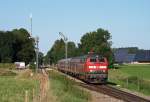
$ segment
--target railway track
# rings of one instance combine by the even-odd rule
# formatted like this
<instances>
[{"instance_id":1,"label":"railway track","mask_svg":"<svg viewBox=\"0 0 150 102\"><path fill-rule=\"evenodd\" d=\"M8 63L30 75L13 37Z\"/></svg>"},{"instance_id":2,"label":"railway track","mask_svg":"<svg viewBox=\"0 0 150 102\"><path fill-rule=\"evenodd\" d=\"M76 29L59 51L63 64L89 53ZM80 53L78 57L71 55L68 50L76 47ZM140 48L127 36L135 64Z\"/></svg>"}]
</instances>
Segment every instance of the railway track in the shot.
<instances>
[{"instance_id":1,"label":"railway track","mask_svg":"<svg viewBox=\"0 0 150 102\"><path fill-rule=\"evenodd\" d=\"M126 102L150 102L150 100L137 96L127 92L125 92L116 88L106 85L91 85L83 83L79 83L79 85L85 88L87 88L91 90L105 94L116 98L122 100Z\"/></svg>"},{"instance_id":2,"label":"railway track","mask_svg":"<svg viewBox=\"0 0 150 102\"><path fill-rule=\"evenodd\" d=\"M45 69L46 68L42 68L38 69L38 71L39 75L40 73L39 77L40 87L39 102L48 102L49 97L48 99L49 84L49 78L47 73Z\"/></svg>"},{"instance_id":3,"label":"railway track","mask_svg":"<svg viewBox=\"0 0 150 102\"><path fill-rule=\"evenodd\" d=\"M38 72L44 75L48 75L47 74L45 67L42 67L38 69Z\"/></svg>"}]
</instances>

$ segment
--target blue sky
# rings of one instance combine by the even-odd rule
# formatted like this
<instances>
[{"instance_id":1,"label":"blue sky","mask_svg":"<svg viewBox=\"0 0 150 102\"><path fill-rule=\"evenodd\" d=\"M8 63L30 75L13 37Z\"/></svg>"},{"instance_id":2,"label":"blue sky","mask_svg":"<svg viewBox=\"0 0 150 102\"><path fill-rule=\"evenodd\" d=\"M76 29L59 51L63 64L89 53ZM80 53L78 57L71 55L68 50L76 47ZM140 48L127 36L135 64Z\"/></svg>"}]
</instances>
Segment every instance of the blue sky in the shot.
<instances>
[{"instance_id":1,"label":"blue sky","mask_svg":"<svg viewBox=\"0 0 150 102\"><path fill-rule=\"evenodd\" d=\"M150 0L31 0L0 0L0 30L11 30L17 28L24 28L30 31L30 21L29 16L31 12L33 16L33 36L40 36L40 41L39 45L41 51L45 53L51 48L54 43L55 39L60 39L59 32L63 32L68 37L70 41L74 41L74 42L79 44L81 36L87 32L93 31L98 28L102 28L107 30L111 33L112 37L112 41L113 43L112 47L132 47L136 46L140 48L146 49L150 49Z\"/></svg>"}]
</instances>

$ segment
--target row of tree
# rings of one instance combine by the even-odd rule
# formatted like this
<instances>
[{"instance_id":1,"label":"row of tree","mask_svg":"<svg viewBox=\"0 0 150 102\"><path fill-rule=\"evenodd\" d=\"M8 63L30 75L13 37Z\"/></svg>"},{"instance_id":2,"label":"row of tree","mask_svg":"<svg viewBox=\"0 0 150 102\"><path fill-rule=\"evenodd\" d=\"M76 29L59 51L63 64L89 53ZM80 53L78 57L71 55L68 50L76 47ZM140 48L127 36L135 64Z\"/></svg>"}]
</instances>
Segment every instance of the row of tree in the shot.
<instances>
[{"instance_id":1,"label":"row of tree","mask_svg":"<svg viewBox=\"0 0 150 102\"><path fill-rule=\"evenodd\" d=\"M34 60L35 56L35 42L34 40L30 35L27 30L26 30L22 28L20 29L15 29L11 31L0 31L0 63L10 63L18 61L23 61L27 64L32 61Z\"/></svg>"},{"instance_id":2,"label":"row of tree","mask_svg":"<svg viewBox=\"0 0 150 102\"><path fill-rule=\"evenodd\" d=\"M61 38L60 40L56 40L54 44L51 49L50 49L45 57L44 62L48 64L51 63L51 64L54 63L56 64L58 60L63 59L61 58L65 58L65 43ZM68 49L68 57L73 57L79 55L79 52L77 47L76 46L74 42L69 42L67 43Z\"/></svg>"},{"instance_id":3,"label":"row of tree","mask_svg":"<svg viewBox=\"0 0 150 102\"><path fill-rule=\"evenodd\" d=\"M30 62L34 62L35 60L35 42L34 38L31 37L27 30L26 30L22 28L20 29L15 29L11 31L0 31L0 63L6 63L19 61L23 61L27 64ZM100 28L95 31L86 33L81 37L80 42L77 47L75 43L70 41L67 43L68 47L68 58L88 54L91 50L98 54L100 54L108 58L110 64L113 63L113 53L111 47L112 42L111 41L111 37L110 33L106 30ZM65 58L65 44L64 40L60 39L61 40L56 40L54 44L50 50L48 51L46 56L44 57L43 56L43 55L40 51L39 56L39 63L42 64L43 62L49 64L49 63L52 64L52 63L56 64L58 60Z\"/></svg>"},{"instance_id":4,"label":"row of tree","mask_svg":"<svg viewBox=\"0 0 150 102\"><path fill-rule=\"evenodd\" d=\"M111 41L111 37L110 33L106 30L100 28L95 31L91 32L89 32L85 34L81 37L80 42L77 47L74 42L68 42L68 58L71 57L84 55L91 51L91 50L98 54L100 54L108 58L110 65L113 63L113 53L111 47L112 43ZM45 57L45 62L48 63L57 63L58 60L65 58L65 43L61 38L60 40L56 40L54 44L51 49L50 49Z\"/></svg>"}]
</instances>

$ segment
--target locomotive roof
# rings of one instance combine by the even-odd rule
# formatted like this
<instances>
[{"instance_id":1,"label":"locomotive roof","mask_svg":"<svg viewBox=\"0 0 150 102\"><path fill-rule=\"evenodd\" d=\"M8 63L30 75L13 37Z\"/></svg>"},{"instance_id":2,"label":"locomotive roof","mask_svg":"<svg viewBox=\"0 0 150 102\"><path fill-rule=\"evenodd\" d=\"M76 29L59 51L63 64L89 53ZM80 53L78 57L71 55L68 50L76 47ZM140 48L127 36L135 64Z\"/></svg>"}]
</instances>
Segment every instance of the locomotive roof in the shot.
<instances>
[{"instance_id":1,"label":"locomotive roof","mask_svg":"<svg viewBox=\"0 0 150 102\"><path fill-rule=\"evenodd\" d=\"M70 61L76 59L85 59L89 57L93 57L97 56L102 58L104 56L97 54L90 54L88 55L78 56L76 57L64 59L59 60L58 62Z\"/></svg>"},{"instance_id":2,"label":"locomotive roof","mask_svg":"<svg viewBox=\"0 0 150 102\"><path fill-rule=\"evenodd\" d=\"M66 58L68 59L62 59L58 61L60 62L65 61L69 61L73 58Z\"/></svg>"},{"instance_id":3,"label":"locomotive roof","mask_svg":"<svg viewBox=\"0 0 150 102\"><path fill-rule=\"evenodd\" d=\"M71 58L73 59L77 59L75 58L79 59L83 59L81 58L86 59L88 57L93 57L97 56L100 57L104 57L102 55L96 54L90 54L92 55L87 55L75 57Z\"/></svg>"}]
</instances>

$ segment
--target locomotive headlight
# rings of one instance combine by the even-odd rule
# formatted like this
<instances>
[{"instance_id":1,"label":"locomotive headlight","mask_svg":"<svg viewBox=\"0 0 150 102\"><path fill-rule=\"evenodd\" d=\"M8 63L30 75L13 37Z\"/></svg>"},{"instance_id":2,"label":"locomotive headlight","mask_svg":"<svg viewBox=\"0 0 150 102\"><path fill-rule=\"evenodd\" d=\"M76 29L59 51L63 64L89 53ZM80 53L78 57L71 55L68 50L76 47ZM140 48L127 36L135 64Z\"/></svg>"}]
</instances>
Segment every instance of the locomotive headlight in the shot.
<instances>
[{"instance_id":1,"label":"locomotive headlight","mask_svg":"<svg viewBox=\"0 0 150 102\"><path fill-rule=\"evenodd\" d=\"M89 68L93 68L93 66L89 66Z\"/></svg>"},{"instance_id":2,"label":"locomotive headlight","mask_svg":"<svg viewBox=\"0 0 150 102\"><path fill-rule=\"evenodd\" d=\"M89 66L90 69L96 69L96 66Z\"/></svg>"},{"instance_id":3,"label":"locomotive headlight","mask_svg":"<svg viewBox=\"0 0 150 102\"><path fill-rule=\"evenodd\" d=\"M99 66L99 68L108 68L105 66Z\"/></svg>"},{"instance_id":4,"label":"locomotive headlight","mask_svg":"<svg viewBox=\"0 0 150 102\"><path fill-rule=\"evenodd\" d=\"M96 69L96 66L93 66L94 69Z\"/></svg>"}]
</instances>

